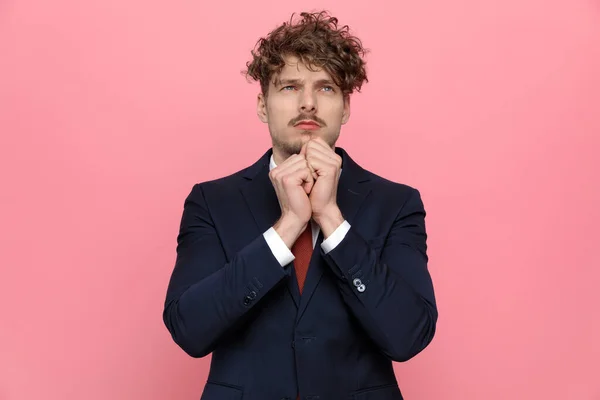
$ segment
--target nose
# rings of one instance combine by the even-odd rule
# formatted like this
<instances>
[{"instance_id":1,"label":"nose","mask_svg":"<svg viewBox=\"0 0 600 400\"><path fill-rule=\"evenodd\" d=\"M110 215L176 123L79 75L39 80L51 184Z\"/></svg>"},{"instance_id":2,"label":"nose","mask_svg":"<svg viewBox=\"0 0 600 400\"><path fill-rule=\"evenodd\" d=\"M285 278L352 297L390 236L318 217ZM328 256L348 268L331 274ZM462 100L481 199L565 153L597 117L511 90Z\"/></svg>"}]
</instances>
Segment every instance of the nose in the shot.
<instances>
[{"instance_id":1,"label":"nose","mask_svg":"<svg viewBox=\"0 0 600 400\"><path fill-rule=\"evenodd\" d=\"M315 95L313 92L314 91L306 90L301 93L300 99L300 111L303 113L312 113L316 112L317 107Z\"/></svg>"}]
</instances>

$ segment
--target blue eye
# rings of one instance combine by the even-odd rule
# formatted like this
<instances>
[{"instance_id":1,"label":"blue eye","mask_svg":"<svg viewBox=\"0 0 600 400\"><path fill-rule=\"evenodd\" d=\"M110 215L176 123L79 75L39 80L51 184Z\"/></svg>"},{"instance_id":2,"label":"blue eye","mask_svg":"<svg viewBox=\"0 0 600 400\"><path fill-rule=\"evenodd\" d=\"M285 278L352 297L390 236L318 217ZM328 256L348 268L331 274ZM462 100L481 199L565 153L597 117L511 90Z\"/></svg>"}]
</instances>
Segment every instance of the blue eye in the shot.
<instances>
[{"instance_id":1,"label":"blue eye","mask_svg":"<svg viewBox=\"0 0 600 400\"><path fill-rule=\"evenodd\" d=\"M334 90L333 87L329 86L324 86L323 89L329 89L325 91L332 91Z\"/></svg>"},{"instance_id":2,"label":"blue eye","mask_svg":"<svg viewBox=\"0 0 600 400\"><path fill-rule=\"evenodd\" d=\"M289 88L293 88L291 89L295 88L295 86L289 85L290 86L286 86L281 89L284 90L285 90Z\"/></svg>"}]
</instances>

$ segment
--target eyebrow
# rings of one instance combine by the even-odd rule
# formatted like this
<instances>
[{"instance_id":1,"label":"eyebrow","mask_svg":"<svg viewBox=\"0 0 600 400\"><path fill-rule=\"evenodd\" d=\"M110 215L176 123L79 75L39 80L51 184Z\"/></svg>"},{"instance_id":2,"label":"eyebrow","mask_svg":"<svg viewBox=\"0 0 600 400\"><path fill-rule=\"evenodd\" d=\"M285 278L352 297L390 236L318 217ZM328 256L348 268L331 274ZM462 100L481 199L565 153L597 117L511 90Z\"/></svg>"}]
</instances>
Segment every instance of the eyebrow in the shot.
<instances>
[{"instance_id":1,"label":"eyebrow","mask_svg":"<svg viewBox=\"0 0 600 400\"><path fill-rule=\"evenodd\" d=\"M302 85L303 81L299 79L282 79L275 82L276 86L289 85ZM332 80L328 79L320 79L316 81L315 82L316 85L329 85L338 86Z\"/></svg>"}]
</instances>

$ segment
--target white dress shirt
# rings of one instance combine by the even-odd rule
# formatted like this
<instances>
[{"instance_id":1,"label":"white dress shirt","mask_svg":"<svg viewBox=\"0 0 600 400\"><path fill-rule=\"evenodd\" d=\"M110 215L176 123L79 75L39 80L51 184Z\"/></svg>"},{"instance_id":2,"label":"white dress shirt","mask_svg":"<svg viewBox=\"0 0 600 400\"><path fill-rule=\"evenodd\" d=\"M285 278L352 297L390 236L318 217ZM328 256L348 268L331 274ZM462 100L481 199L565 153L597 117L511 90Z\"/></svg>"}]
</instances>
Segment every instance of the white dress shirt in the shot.
<instances>
[{"instance_id":1,"label":"white dress shirt","mask_svg":"<svg viewBox=\"0 0 600 400\"><path fill-rule=\"evenodd\" d=\"M277 232L271 226L263 235L273 254L279 262L282 267L286 266L295 259L294 255ZM342 224L326 239L321 243L321 247L326 254L335 248L345 237L350 228L350 225L345 219ZM319 225L311 218L310 223L312 231L313 248L315 247L320 231ZM270 171L277 166L272 155L271 155L269 169Z\"/></svg>"}]
</instances>

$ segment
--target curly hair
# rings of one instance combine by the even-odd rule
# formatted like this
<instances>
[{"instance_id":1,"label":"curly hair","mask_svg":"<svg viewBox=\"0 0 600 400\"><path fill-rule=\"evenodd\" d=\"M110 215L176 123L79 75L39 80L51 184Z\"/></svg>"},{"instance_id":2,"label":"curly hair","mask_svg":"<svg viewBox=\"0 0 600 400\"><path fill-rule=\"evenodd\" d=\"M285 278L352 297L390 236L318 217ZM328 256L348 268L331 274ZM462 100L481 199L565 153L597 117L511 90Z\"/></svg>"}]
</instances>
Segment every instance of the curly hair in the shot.
<instances>
[{"instance_id":1,"label":"curly hair","mask_svg":"<svg viewBox=\"0 0 600 400\"><path fill-rule=\"evenodd\" d=\"M252 52L253 59L246 63L247 70L243 71L246 76L260 82L262 93L266 96L268 92L269 83L274 74L279 73L285 65L284 56L295 55L309 69L322 68L329 74L345 96L351 94L355 89L359 92L364 81L368 82L363 56L368 52L357 37L350 35L347 24L339 28L337 18L330 16L327 11L311 13L301 12L301 20L294 22L294 13L289 22L285 22L268 34L266 38L260 38Z\"/></svg>"}]
</instances>

